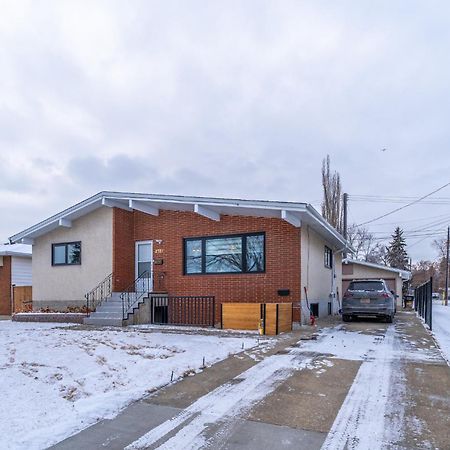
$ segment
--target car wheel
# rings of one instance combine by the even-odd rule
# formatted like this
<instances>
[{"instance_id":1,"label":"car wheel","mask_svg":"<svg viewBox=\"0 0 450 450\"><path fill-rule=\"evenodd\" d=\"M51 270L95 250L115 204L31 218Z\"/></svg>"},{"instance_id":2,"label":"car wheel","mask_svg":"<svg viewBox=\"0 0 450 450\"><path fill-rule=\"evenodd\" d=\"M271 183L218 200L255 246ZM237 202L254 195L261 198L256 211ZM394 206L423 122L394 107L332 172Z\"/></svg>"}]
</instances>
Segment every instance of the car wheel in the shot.
<instances>
[{"instance_id":1,"label":"car wheel","mask_svg":"<svg viewBox=\"0 0 450 450\"><path fill-rule=\"evenodd\" d=\"M393 316L391 315L387 316L386 317L386 323L393 323Z\"/></svg>"},{"instance_id":2,"label":"car wheel","mask_svg":"<svg viewBox=\"0 0 450 450\"><path fill-rule=\"evenodd\" d=\"M351 316L347 315L343 315L342 318L344 322L350 322L351 320Z\"/></svg>"}]
</instances>

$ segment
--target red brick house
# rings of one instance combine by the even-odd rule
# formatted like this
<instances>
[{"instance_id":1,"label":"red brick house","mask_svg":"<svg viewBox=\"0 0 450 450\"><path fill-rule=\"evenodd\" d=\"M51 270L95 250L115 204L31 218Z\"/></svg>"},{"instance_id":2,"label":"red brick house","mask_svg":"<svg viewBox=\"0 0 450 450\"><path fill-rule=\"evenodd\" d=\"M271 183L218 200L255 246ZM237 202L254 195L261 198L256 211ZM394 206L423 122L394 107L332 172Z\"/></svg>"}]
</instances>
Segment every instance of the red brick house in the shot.
<instances>
[{"instance_id":1,"label":"red brick house","mask_svg":"<svg viewBox=\"0 0 450 450\"><path fill-rule=\"evenodd\" d=\"M224 302L293 302L297 308L295 315L298 321L300 314L299 303L308 294L309 300L318 316L336 311L336 295L342 276L341 256L348 243L310 204L300 203L195 197L111 192L101 192L11 237L10 242L24 242L33 244L33 305L58 309L85 304L85 294L90 293L93 304L109 297L109 308L96 313L100 323L109 323L106 319L118 318L139 296L140 289L170 296L214 296L216 307L215 323L220 322L220 304ZM124 307L119 295L126 291L129 303Z\"/></svg>"},{"instance_id":2,"label":"red brick house","mask_svg":"<svg viewBox=\"0 0 450 450\"><path fill-rule=\"evenodd\" d=\"M0 315L11 315L14 308L14 286L19 287L28 287L32 285L31 252L32 250L30 245L17 244L15 245L0 245Z\"/></svg>"}]
</instances>

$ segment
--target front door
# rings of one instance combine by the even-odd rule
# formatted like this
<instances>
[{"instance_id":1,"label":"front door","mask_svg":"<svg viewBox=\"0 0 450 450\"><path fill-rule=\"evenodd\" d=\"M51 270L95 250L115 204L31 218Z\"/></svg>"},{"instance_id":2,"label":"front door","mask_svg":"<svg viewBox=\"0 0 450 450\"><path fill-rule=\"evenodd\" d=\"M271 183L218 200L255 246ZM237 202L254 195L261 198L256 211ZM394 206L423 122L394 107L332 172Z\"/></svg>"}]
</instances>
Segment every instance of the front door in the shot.
<instances>
[{"instance_id":1,"label":"front door","mask_svg":"<svg viewBox=\"0 0 450 450\"><path fill-rule=\"evenodd\" d=\"M144 291L151 292L153 288L153 248L152 241L138 241L135 245L135 277L140 280L137 284L136 289L138 291Z\"/></svg>"}]
</instances>

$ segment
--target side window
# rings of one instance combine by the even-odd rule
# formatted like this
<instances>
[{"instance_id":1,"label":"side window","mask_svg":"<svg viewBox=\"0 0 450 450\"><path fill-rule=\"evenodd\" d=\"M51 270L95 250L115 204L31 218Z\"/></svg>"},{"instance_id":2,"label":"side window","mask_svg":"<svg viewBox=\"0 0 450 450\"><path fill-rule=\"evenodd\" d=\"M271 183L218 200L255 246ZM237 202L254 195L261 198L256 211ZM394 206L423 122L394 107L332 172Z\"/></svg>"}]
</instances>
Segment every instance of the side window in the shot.
<instances>
[{"instance_id":1,"label":"side window","mask_svg":"<svg viewBox=\"0 0 450 450\"><path fill-rule=\"evenodd\" d=\"M81 265L81 242L71 242L69 243L62 243L52 244L52 266L65 265Z\"/></svg>"},{"instance_id":2,"label":"side window","mask_svg":"<svg viewBox=\"0 0 450 450\"><path fill-rule=\"evenodd\" d=\"M332 249L327 246L325 246L324 249L324 266L331 269L332 267Z\"/></svg>"}]
</instances>

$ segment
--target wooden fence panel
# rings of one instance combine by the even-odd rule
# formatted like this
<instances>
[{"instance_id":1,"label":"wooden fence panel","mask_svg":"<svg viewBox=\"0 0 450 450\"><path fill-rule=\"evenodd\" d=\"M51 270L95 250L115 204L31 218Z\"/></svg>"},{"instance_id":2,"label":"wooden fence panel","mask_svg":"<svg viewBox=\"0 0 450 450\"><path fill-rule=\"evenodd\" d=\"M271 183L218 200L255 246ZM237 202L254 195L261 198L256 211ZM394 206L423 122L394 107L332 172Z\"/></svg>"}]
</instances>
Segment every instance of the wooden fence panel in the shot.
<instances>
[{"instance_id":1,"label":"wooden fence panel","mask_svg":"<svg viewBox=\"0 0 450 450\"><path fill-rule=\"evenodd\" d=\"M292 303L266 303L262 304L244 303L222 303L222 328L244 330L258 330L260 319L264 319L264 327L266 335L273 335L292 330Z\"/></svg>"},{"instance_id":2,"label":"wooden fence panel","mask_svg":"<svg viewBox=\"0 0 450 450\"><path fill-rule=\"evenodd\" d=\"M278 306L278 333L292 331L292 303L279 303Z\"/></svg>"},{"instance_id":3,"label":"wooden fence panel","mask_svg":"<svg viewBox=\"0 0 450 450\"><path fill-rule=\"evenodd\" d=\"M32 286L15 286L13 289L13 305L14 313L19 312L32 311Z\"/></svg>"},{"instance_id":4,"label":"wooden fence panel","mask_svg":"<svg viewBox=\"0 0 450 450\"><path fill-rule=\"evenodd\" d=\"M269 303L265 304L265 334L268 335L276 335L277 333L277 304L273 303Z\"/></svg>"},{"instance_id":5,"label":"wooden fence panel","mask_svg":"<svg viewBox=\"0 0 450 450\"><path fill-rule=\"evenodd\" d=\"M244 330L257 330L261 316L261 307L259 303L222 303L222 328Z\"/></svg>"}]
</instances>

